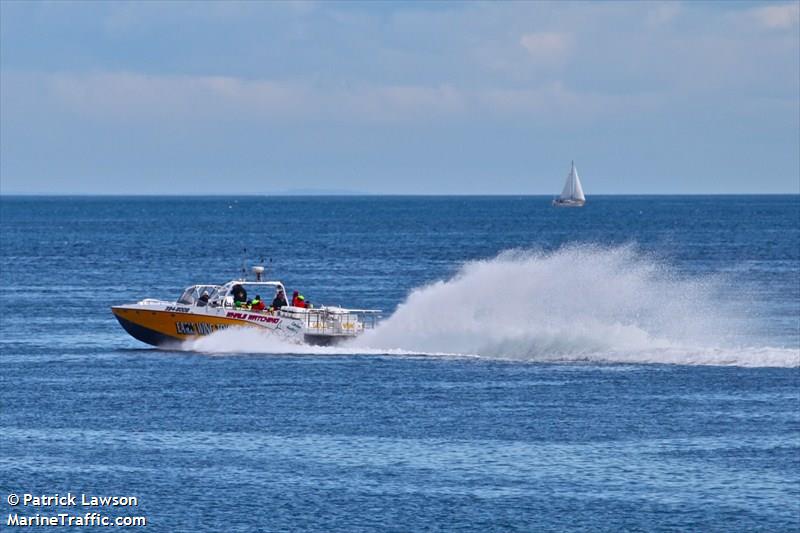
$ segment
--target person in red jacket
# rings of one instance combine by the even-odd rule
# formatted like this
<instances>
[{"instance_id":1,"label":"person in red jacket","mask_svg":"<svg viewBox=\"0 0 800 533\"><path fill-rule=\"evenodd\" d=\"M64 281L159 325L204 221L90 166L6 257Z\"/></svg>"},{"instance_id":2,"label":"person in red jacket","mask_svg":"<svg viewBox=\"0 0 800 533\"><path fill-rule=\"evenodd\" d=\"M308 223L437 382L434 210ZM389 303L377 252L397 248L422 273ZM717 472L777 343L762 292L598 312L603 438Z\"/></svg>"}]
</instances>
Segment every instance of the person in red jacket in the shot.
<instances>
[{"instance_id":1,"label":"person in red jacket","mask_svg":"<svg viewBox=\"0 0 800 533\"><path fill-rule=\"evenodd\" d=\"M305 300L303 296L297 291L294 291L293 296L292 302L292 306L301 308L305 308L306 306Z\"/></svg>"},{"instance_id":2,"label":"person in red jacket","mask_svg":"<svg viewBox=\"0 0 800 533\"><path fill-rule=\"evenodd\" d=\"M262 311L265 309L265 305L263 301L261 300L260 295L256 295L256 298L252 300L251 305L251 309L254 310L258 311Z\"/></svg>"}]
</instances>

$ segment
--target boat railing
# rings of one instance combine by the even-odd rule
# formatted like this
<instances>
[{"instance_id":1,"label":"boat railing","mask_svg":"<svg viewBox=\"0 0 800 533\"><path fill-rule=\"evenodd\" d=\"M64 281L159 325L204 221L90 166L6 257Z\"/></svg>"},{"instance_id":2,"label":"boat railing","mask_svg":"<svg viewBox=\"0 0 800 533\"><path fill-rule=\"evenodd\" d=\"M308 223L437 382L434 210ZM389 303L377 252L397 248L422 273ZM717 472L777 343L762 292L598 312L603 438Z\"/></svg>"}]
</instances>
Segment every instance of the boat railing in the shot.
<instances>
[{"instance_id":1,"label":"boat railing","mask_svg":"<svg viewBox=\"0 0 800 533\"><path fill-rule=\"evenodd\" d=\"M156 305L171 304L172 302L167 301L158 299L150 298L146 298L136 303L139 305Z\"/></svg>"},{"instance_id":2,"label":"boat railing","mask_svg":"<svg viewBox=\"0 0 800 533\"><path fill-rule=\"evenodd\" d=\"M256 310L245 307L235 307L233 301L222 301L221 307L246 311L252 313L273 316L279 316L303 321L307 331L312 334L349 336L358 334L364 331L375 327L379 318L379 310L331 308L326 307L306 309L287 306L279 310L268 308L261 310Z\"/></svg>"},{"instance_id":3,"label":"boat railing","mask_svg":"<svg viewBox=\"0 0 800 533\"><path fill-rule=\"evenodd\" d=\"M327 335L354 335L362 332L367 329L373 329L377 323L378 311L374 310L339 310L333 311L323 308L309 310L305 315L305 326L308 333Z\"/></svg>"}]
</instances>

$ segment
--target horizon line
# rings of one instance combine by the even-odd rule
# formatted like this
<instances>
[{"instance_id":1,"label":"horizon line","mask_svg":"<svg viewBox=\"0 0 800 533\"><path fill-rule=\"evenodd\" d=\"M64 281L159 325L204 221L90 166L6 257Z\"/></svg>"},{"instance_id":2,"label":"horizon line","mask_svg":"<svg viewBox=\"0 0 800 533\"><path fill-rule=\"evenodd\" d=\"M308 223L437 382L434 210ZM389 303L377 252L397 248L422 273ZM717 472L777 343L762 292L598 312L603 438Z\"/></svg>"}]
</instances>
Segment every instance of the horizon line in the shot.
<instances>
[{"instance_id":1,"label":"horizon line","mask_svg":"<svg viewBox=\"0 0 800 533\"><path fill-rule=\"evenodd\" d=\"M0 198L5 197L128 197L132 198L181 197L218 197L222 198L243 197L251 198L262 197L425 197L542 197L549 198L558 197L558 194L527 193L437 193L428 194L424 193L362 193L358 192L348 193L238 193L215 194L157 193L66 193L14 192L10 193L0 192ZM587 195L587 198L594 197L667 196L800 196L800 190L790 192L735 192L731 193L709 192L683 193L603 193Z\"/></svg>"}]
</instances>

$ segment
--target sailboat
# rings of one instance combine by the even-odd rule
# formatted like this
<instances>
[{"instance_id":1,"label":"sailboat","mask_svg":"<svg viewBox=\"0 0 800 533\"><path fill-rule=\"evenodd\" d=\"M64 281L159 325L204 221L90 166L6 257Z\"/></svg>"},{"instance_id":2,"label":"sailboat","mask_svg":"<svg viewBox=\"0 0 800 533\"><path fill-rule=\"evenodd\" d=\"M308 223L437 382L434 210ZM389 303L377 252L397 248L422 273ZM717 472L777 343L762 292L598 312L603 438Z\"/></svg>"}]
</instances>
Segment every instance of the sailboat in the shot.
<instances>
[{"instance_id":1,"label":"sailboat","mask_svg":"<svg viewBox=\"0 0 800 533\"><path fill-rule=\"evenodd\" d=\"M582 207L585 203L585 197L575 165L573 160L570 172L568 176L564 187L560 196L553 200L553 205L557 207Z\"/></svg>"}]
</instances>

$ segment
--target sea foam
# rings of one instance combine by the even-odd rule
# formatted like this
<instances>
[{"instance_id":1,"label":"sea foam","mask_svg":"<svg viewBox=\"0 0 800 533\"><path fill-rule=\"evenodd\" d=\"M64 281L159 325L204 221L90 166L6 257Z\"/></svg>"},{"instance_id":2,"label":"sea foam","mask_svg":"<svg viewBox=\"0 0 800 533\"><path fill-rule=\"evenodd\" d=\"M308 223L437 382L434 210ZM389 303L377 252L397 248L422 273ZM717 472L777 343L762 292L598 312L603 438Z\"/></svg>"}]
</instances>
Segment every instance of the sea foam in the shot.
<instances>
[{"instance_id":1,"label":"sea foam","mask_svg":"<svg viewBox=\"0 0 800 533\"><path fill-rule=\"evenodd\" d=\"M510 250L492 259L466 262L452 278L414 289L392 315L356 340L334 347L315 347L278 340L254 329L228 330L185 343L185 348L210 353L239 353L453 355L532 361L576 361L764 366L800 366L800 347L765 347L763 342L747 342L748 338L757 339L756 327L746 320L747 306L722 297L726 287L725 280L713 277L691 278L680 275L665 262L640 252L633 246L607 247L584 245L566 247L553 252Z\"/></svg>"}]
</instances>

